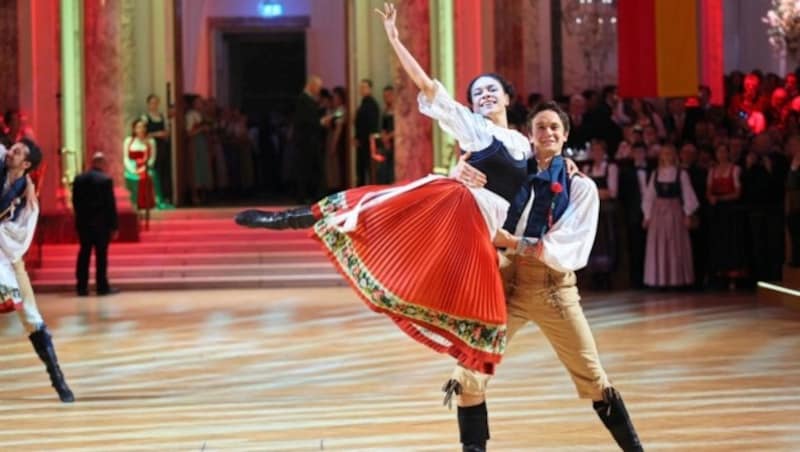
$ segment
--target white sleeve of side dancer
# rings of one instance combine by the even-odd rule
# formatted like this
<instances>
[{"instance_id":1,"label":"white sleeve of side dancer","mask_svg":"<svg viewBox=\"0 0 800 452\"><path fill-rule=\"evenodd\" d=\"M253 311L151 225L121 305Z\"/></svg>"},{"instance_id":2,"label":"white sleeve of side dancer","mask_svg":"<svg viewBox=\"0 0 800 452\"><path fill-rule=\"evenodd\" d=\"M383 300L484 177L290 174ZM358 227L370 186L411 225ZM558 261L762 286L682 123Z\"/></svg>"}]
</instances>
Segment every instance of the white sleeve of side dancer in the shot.
<instances>
[{"instance_id":1,"label":"white sleeve of side dancer","mask_svg":"<svg viewBox=\"0 0 800 452\"><path fill-rule=\"evenodd\" d=\"M28 208L24 203L18 207L24 209L15 221L8 220L0 223L0 248L7 259L12 263L18 261L27 251L32 241L37 223L39 211L38 205L35 204L33 208Z\"/></svg>"},{"instance_id":2,"label":"white sleeve of side dancer","mask_svg":"<svg viewBox=\"0 0 800 452\"><path fill-rule=\"evenodd\" d=\"M446 89L439 81L435 80L436 89L434 97L430 101L420 92L418 96L419 111L437 121L442 130L454 137L458 142L461 149L465 151L478 151L486 148L493 142L493 137L487 126L487 120L453 99Z\"/></svg>"},{"instance_id":3,"label":"white sleeve of side dancer","mask_svg":"<svg viewBox=\"0 0 800 452\"><path fill-rule=\"evenodd\" d=\"M590 178L583 176L574 176L570 184L570 202L568 208L562 216L544 236L541 241L542 245L540 259L549 267L561 272L574 271L586 266L593 246L597 228L600 202L596 185Z\"/></svg>"}]
</instances>

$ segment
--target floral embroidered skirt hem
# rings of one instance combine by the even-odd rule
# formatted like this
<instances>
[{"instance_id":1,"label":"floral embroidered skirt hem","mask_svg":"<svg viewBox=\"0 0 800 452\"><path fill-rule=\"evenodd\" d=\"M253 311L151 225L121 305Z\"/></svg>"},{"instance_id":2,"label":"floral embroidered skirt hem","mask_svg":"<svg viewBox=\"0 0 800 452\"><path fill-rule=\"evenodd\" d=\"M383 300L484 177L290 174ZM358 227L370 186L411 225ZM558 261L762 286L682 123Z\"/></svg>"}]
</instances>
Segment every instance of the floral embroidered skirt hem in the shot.
<instances>
[{"instance_id":1,"label":"floral embroidered skirt hem","mask_svg":"<svg viewBox=\"0 0 800 452\"><path fill-rule=\"evenodd\" d=\"M506 343L506 308L496 251L489 238L487 225L471 192L462 183L439 177L405 189L403 185L359 187L326 197L312 208L319 219L314 228L314 235L323 245L330 259L369 308L390 317L403 332L437 352L451 355L467 368L490 374L501 359ZM342 218L355 211L357 221L344 228Z\"/></svg>"}]
</instances>

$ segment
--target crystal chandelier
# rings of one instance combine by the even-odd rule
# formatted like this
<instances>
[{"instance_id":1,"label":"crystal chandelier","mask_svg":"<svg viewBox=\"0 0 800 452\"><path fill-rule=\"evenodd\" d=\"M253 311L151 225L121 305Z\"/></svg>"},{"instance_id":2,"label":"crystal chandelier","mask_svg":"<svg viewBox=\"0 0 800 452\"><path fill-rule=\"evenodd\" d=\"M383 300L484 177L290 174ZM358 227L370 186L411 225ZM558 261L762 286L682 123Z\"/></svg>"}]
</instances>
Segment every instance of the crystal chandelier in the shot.
<instances>
[{"instance_id":1,"label":"crystal chandelier","mask_svg":"<svg viewBox=\"0 0 800 452\"><path fill-rule=\"evenodd\" d=\"M583 58L587 76L587 83L589 87L599 87L605 70L607 60L616 43L617 31L617 17L616 0L564 0L562 4L562 23L568 34L577 38L579 48Z\"/></svg>"}]
</instances>

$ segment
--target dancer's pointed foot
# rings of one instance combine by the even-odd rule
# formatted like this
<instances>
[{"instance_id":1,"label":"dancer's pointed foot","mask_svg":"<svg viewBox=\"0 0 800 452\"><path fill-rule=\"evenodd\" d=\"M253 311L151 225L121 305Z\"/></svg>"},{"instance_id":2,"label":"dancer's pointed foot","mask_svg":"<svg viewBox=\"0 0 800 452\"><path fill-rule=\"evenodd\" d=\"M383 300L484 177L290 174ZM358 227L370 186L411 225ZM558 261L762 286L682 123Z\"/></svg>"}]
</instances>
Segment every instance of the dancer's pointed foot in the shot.
<instances>
[{"instance_id":1,"label":"dancer's pointed foot","mask_svg":"<svg viewBox=\"0 0 800 452\"><path fill-rule=\"evenodd\" d=\"M254 209L245 210L237 214L235 218L235 222L240 225L253 228L263 228L279 230L288 229L304 229L312 226L317 221L309 207L301 207L282 211L265 211Z\"/></svg>"}]
</instances>

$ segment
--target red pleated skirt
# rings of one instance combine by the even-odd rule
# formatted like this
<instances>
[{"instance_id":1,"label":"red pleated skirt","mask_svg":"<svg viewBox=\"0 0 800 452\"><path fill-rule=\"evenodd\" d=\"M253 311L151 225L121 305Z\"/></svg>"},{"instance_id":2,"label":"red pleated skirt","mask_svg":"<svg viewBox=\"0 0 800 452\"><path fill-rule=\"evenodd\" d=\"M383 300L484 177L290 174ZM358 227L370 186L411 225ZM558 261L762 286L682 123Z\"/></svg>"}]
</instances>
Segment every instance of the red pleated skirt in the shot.
<instances>
[{"instance_id":1,"label":"red pleated skirt","mask_svg":"<svg viewBox=\"0 0 800 452\"><path fill-rule=\"evenodd\" d=\"M330 259L369 308L388 316L409 336L436 351L454 356L464 367L493 375L495 365L500 362L506 343L506 308L496 251L489 237L486 223L472 194L462 183L445 178L437 178L400 194L382 197L360 209L355 227L351 230L341 227L341 215L351 212L364 197L386 190L388 186L369 186L352 189L326 197L314 206L315 213L321 218L314 227L314 235L323 245Z\"/></svg>"}]
</instances>

